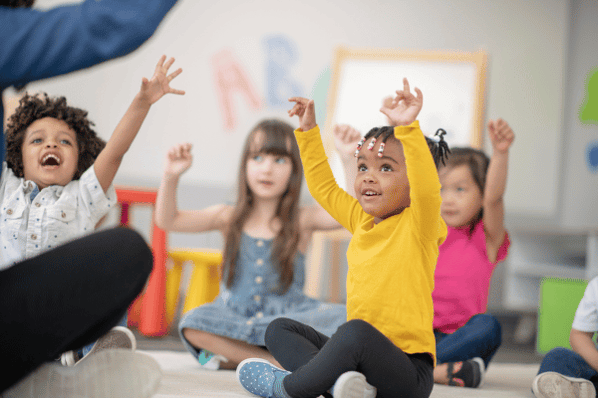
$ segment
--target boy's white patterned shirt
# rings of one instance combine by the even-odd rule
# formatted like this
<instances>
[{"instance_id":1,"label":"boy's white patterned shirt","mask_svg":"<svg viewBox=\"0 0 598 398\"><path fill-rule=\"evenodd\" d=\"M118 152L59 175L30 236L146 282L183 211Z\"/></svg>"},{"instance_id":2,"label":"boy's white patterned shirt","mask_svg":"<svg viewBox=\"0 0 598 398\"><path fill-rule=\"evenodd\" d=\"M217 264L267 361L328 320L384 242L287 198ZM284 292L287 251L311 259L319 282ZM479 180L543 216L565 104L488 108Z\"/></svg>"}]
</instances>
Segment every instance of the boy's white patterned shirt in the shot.
<instances>
[{"instance_id":1,"label":"boy's white patterned shirt","mask_svg":"<svg viewBox=\"0 0 598 398\"><path fill-rule=\"evenodd\" d=\"M112 185L105 194L95 174L93 166L84 172L79 180L74 180L65 186L54 185L43 189L31 200L31 192L37 187L34 183L15 176L4 161L0 183L0 270L8 268L21 260L35 256L45 251L94 231L96 223L116 205L116 192Z\"/></svg>"}]
</instances>

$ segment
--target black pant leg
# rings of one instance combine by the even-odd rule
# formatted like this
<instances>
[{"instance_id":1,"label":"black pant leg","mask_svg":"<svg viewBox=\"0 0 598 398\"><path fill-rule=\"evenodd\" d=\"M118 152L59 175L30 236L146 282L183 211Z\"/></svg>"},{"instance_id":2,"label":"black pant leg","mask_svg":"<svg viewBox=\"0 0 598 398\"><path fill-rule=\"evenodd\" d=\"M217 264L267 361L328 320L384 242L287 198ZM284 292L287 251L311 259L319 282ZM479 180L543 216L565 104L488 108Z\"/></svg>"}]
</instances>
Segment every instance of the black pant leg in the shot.
<instances>
[{"instance_id":1,"label":"black pant leg","mask_svg":"<svg viewBox=\"0 0 598 398\"><path fill-rule=\"evenodd\" d=\"M377 398L398 397L428 398L433 388L433 371L432 360L426 355L407 355L373 326L363 320L351 320L340 327L311 360L284 379L284 386L289 395L295 398L317 397L330 389L341 374L350 371L357 371L363 373L369 383L378 389Z\"/></svg>"},{"instance_id":2,"label":"black pant leg","mask_svg":"<svg viewBox=\"0 0 598 398\"><path fill-rule=\"evenodd\" d=\"M123 228L116 228L91 234L19 263L0 273L0 318L4 325L0 341L0 356L9 366L0 379L0 392L12 385L44 363L55 359L64 351L79 348L101 337L120 321L131 303L144 287L153 264L151 251L142 237L135 231Z\"/></svg>"},{"instance_id":3,"label":"black pant leg","mask_svg":"<svg viewBox=\"0 0 598 398\"><path fill-rule=\"evenodd\" d=\"M286 318L277 318L268 325L265 336L266 347L274 357L286 370L293 371L306 364L315 356L329 339L328 337L318 332L311 327L302 323Z\"/></svg>"}]
</instances>

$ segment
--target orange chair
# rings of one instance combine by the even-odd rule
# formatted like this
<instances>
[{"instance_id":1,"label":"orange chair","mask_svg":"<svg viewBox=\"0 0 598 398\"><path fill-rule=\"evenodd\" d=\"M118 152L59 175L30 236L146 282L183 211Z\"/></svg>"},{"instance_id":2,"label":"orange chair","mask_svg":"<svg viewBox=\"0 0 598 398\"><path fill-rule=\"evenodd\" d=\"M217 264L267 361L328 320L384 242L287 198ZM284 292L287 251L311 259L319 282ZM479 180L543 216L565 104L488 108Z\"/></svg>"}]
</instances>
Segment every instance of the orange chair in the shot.
<instances>
[{"instance_id":1,"label":"orange chair","mask_svg":"<svg viewBox=\"0 0 598 398\"><path fill-rule=\"evenodd\" d=\"M168 324L166 320L166 305L165 300L167 240L165 231L154 225L152 216L152 242L151 246L154 258L154 265L145 290L131 305L128 312L128 325L137 327L140 333L149 336L164 336L168 331ZM155 205L157 190L144 188L116 187L117 199L121 207L121 213L120 226L128 226L130 221L129 210L130 205Z\"/></svg>"}]
</instances>

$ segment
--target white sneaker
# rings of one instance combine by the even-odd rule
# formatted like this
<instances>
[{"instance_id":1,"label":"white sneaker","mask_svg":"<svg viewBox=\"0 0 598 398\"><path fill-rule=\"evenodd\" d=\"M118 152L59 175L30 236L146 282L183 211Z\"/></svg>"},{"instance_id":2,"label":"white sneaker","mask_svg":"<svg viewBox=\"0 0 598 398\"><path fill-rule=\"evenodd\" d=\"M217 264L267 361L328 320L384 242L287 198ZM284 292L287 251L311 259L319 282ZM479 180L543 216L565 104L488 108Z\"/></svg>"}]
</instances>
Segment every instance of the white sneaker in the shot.
<instances>
[{"instance_id":1,"label":"white sneaker","mask_svg":"<svg viewBox=\"0 0 598 398\"><path fill-rule=\"evenodd\" d=\"M49 363L44 365L2 394L4 398L49 398L53 397L70 398L120 398L124 397L141 398L151 397L158 388L162 375L160 367L154 359L146 354L123 350L112 350L108 349L97 353L76 367L65 367L55 363Z\"/></svg>"},{"instance_id":2,"label":"white sneaker","mask_svg":"<svg viewBox=\"0 0 598 398\"><path fill-rule=\"evenodd\" d=\"M546 372L538 375L534 380L532 385L532 389L536 397L541 398L596 398L596 390L592 382L586 379L569 377L556 372Z\"/></svg>"},{"instance_id":3,"label":"white sneaker","mask_svg":"<svg viewBox=\"0 0 598 398\"><path fill-rule=\"evenodd\" d=\"M219 370L221 362L228 362L228 359L221 355L217 355L207 350L201 349L197 358L201 368L208 370Z\"/></svg>"},{"instance_id":4,"label":"white sneaker","mask_svg":"<svg viewBox=\"0 0 598 398\"><path fill-rule=\"evenodd\" d=\"M377 389L366 382L366 378L362 373L354 371L350 371L342 374L335 383L332 389L333 397L336 398L375 398L377 393Z\"/></svg>"},{"instance_id":5,"label":"white sneaker","mask_svg":"<svg viewBox=\"0 0 598 398\"><path fill-rule=\"evenodd\" d=\"M85 355L81 357L77 351L67 351L61 355L61 362L63 366L73 366L93 354L106 349L112 349L119 348L134 351L136 348L136 340L134 335L128 328L121 326L115 326L106 334L97 340L92 349Z\"/></svg>"}]
</instances>

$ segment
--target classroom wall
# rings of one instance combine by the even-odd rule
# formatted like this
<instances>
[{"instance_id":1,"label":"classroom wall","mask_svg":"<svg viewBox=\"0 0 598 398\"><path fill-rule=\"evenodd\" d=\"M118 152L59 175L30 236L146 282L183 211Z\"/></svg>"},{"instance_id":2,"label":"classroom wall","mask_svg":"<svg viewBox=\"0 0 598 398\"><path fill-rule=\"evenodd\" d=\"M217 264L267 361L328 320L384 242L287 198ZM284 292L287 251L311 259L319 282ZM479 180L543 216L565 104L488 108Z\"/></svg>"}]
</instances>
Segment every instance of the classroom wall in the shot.
<instances>
[{"instance_id":1,"label":"classroom wall","mask_svg":"<svg viewBox=\"0 0 598 398\"><path fill-rule=\"evenodd\" d=\"M162 53L176 57L175 67L183 67L184 73L171 84L188 92L184 97L171 96L163 99L152 109L137 139L126 156L116 179L117 184L158 186L166 149L177 142L188 141L194 144L195 164L181 180L180 206L196 208L226 200L233 200L240 151L247 132L262 117L286 118L287 97L291 95L313 96L321 102L325 100L334 48L338 46L430 50L487 51L489 57L487 81L486 118L502 117L511 124L517 135L512 151L506 202L507 212L551 219L557 217L561 185L562 147L565 107L563 103L569 39L570 2L559 0L465 0L416 2L400 0L363 1L359 0L304 0L299 3L263 0L259 4L237 0L226 0L208 3L192 0L181 0L148 43L131 55L82 72L29 85L29 90L43 90L55 95L65 95L72 104L87 109L101 136L107 139L138 89L142 75L150 77L157 59ZM171 242L178 246L210 244L195 237L171 234ZM38 7L50 7L64 2L57 0L38 0ZM400 86L402 76L397 76L396 82L389 82L389 93ZM325 116L318 112L322 124Z\"/></svg>"},{"instance_id":2,"label":"classroom wall","mask_svg":"<svg viewBox=\"0 0 598 398\"><path fill-rule=\"evenodd\" d=\"M560 191L560 223L568 228L598 231L598 42L596 38L598 34L598 2L590 0L574 0L571 4L571 17L572 23L570 37L568 43L566 93L564 108L564 125L562 145L563 149L562 189Z\"/></svg>"}]
</instances>

